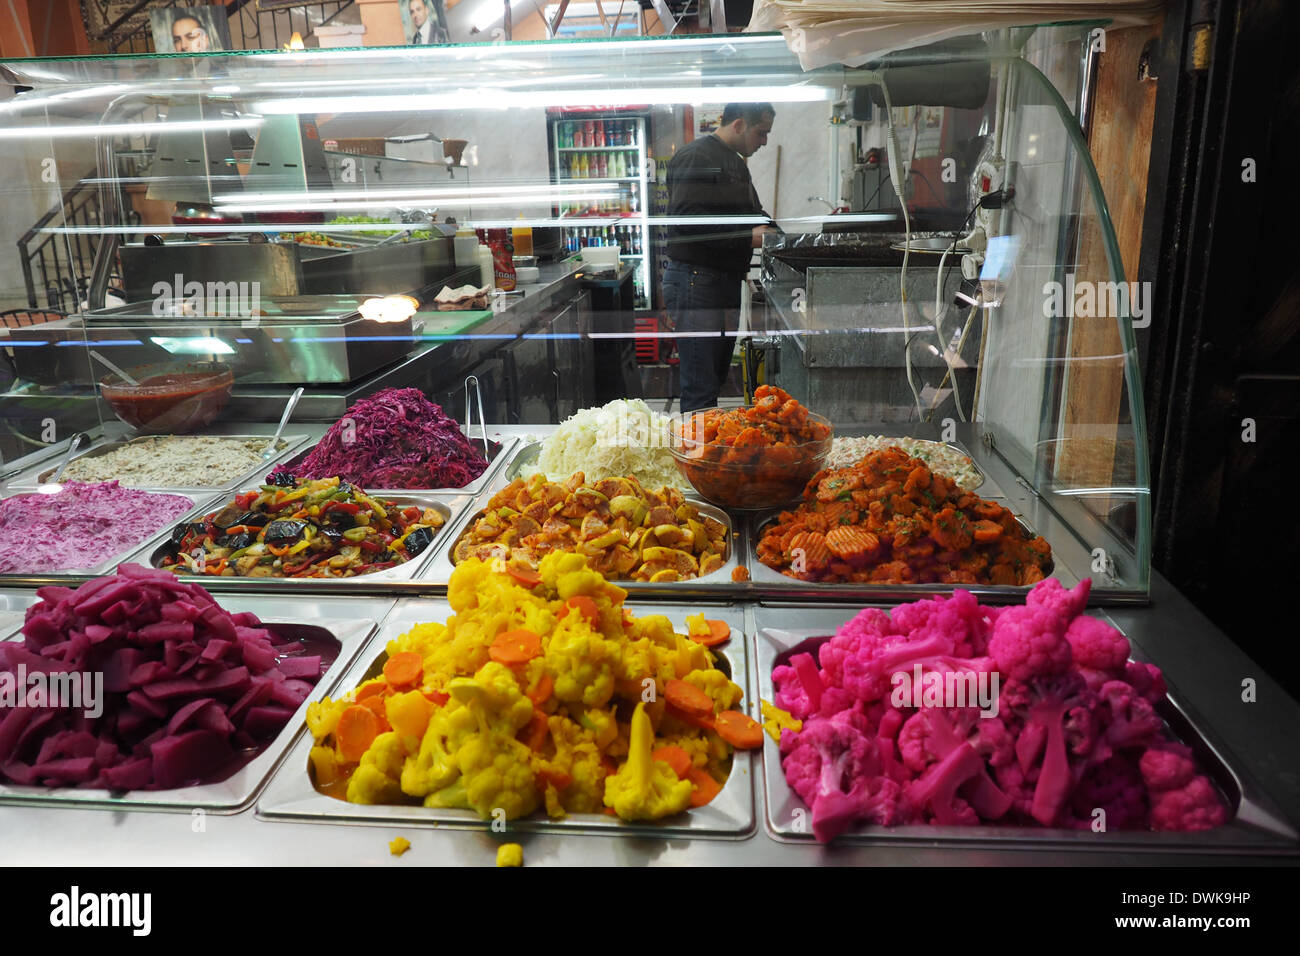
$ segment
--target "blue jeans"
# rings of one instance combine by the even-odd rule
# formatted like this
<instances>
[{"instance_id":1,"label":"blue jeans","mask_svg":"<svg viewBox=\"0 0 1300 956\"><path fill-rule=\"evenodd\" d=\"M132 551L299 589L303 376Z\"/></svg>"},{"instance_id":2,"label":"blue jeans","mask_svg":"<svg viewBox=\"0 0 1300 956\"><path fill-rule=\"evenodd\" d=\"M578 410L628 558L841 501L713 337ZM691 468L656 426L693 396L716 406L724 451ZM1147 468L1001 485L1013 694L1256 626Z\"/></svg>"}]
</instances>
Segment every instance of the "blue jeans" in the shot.
<instances>
[{"instance_id":1,"label":"blue jeans","mask_svg":"<svg viewBox=\"0 0 1300 956\"><path fill-rule=\"evenodd\" d=\"M680 410L686 412L717 405L720 388L726 382L735 345L735 336L723 334L738 330L741 289L744 273L724 272L670 259L664 273L663 288L665 306L679 336L677 340L681 387Z\"/></svg>"}]
</instances>

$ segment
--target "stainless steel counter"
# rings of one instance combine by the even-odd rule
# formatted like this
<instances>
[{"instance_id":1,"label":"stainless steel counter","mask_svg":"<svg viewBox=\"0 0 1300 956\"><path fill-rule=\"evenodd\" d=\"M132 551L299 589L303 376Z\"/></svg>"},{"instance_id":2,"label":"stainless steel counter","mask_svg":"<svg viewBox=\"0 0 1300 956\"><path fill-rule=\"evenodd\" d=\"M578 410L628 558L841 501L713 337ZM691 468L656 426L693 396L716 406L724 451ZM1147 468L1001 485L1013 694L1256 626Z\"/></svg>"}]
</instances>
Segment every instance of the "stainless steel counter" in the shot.
<instances>
[{"instance_id":1,"label":"stainless steel counter","mask_svg":"<svg viewBox=\"0 0 1300 956\"><path fill-rule=\"evenodd\" d=\"M382 389L415 385L434 393L445 378L440 370L466 370L472 368L485 354L528 333L542 319L579 295L582 289L574 275L577 262L541 264L539 281L520 285L514 292L492 298L492 316L466 333L450 341L437 336L418 337L415 345L401 360L376 373L346 384L313 386L304 394L296 413L299 420L332 421L342 416L350 404ZM237 387L224 417L231 418L267 419L288 398L293 386Z\"/></svg>"},{"instance_id":2,"label":"stainless steel counter","mask_svg":"<svg viewBox=\"0 0 1300 956\"><path fill-rule=\"evenodd\" d=\"M740 837L651 837L605 833L491 832L480 826L271 821L250 808L229 815L0 805L0 864L85 865L263 865L268 864L493 865L498 842L521 842L526 865L881 865L1001 866L1006 865L1201 865L1293 863L1300 858L1300 842L1274 837L1249 852L1190 847L1183 841L1139 849L1106 845L1105 834L1064 845L1029 845L999 839L995 830L975 832L959 844L935 838L826 847L769 833L762 772L750 778L757 827ZM1230 759L1293 829L1300 830L1300 751L1295 742L1300 706L1159 576L1153 574L1149 606L1114 606L1106 610L1146 658L1157 663L1198 722L1217 736ZM394 588L392 595L335 597L315 594L293 597L223 593L219 600L231 610L251 610L268 618L312 620L346 617L405 622L440 603ZM754 594L726 605L743 622L751 661L759 621L788 620L790 627L832 629L852 614L863 602L796 604ZM10 621L35 599L32 590L0 589L0 609ZM555 426L490 426L492 437L523 438L548 434ZM388 854L387 842L399 834L412 842L410 851L399 859ZM1242 701L1242 681L1254 680L1254 702ZM287 763L271 779L272 787L280 775L303 771ZM746 699L758 690L753 679Z\"/></svg>"}]
</instances>

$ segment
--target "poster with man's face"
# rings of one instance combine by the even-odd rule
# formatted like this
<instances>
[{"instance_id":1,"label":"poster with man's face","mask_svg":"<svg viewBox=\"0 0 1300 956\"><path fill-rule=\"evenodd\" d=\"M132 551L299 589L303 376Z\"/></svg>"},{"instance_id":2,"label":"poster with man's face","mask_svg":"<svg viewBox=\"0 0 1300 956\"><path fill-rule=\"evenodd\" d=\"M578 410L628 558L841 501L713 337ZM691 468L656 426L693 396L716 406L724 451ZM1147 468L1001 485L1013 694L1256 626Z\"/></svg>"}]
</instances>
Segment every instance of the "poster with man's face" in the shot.
<instances>
[{"instance_id":1,"label":"poster with man's face","mask_svg":"<svg viewBox=\"0 0 1300 956\"><path fill-rule=\"evenodd\" d=\"M408 45L444 44L451 42L448 29L444 0L397 0L401 13L404 36Z\"/></svg>"},{"instance_id":2,"label":"poster with man's face","mask_svg":"<svg viewBox=\"0 0 1300 956\"><path fill-rule=\"evenodd\" d=\"M156 53L187 54L229 50L232 46L225 7L213 6L172 8L149 11Z\"/></svg>"}]
</instances>

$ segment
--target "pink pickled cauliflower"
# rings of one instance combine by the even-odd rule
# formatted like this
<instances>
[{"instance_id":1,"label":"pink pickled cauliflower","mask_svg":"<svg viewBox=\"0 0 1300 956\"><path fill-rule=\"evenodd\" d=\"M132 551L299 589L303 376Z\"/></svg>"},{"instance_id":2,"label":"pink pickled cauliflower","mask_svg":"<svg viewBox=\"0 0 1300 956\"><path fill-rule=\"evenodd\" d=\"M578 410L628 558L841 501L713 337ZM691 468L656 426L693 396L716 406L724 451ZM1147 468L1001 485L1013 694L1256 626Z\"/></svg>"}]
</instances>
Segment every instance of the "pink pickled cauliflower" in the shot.
<instances>
[{"instance_id":1,"label":"pink pickled cauliflower","mask_svg":"<svg viewBox=\"0 0 1300 956\"><path fill-rule=\"evenodd\" d=\"M1157 709L1167 690L1156 666L1129 660L1130 642L1110 624L1083 614L1091 584L1086 580L1069 590L1050 577L1036 585L1018 607L982 607L970 592L900 605L888 613L871 607L858 613L815 651L796 653L772 671L777 705L806 721L801 732L783 731L779 745L787 781L812 810L813 835L825 842L857 824L1007 825L1075 828L1191 830L1223 825L1228 809L1208 778L1198 773L1190 751L1169 739ZM893 694L892 677L900 671L912 679L918 666L925 682L969 676L997 682L997 714L983 715L977 707L928 700Z\"/></svg>"},{"instance_id":2,"label":"pink pickled cauliflower","mask_svg":"<svg viewBox=\"0 0 1300 956\"><path fill-rule=\"evenodd\" d=\"M781 761L788 783L812 810L813 835L821 842L827 842L858 821L866 820L882 825L892 825L902 821L906 811L900 804L901 788L891 779L879 775L876 752L871 742L847 721L838 716L830 718L816 718L808 721L797 735L791 735L790 748ZM783 751L787 739L783 733Z\"/></svg>"},{"instance_id":3,"label":"pink pickled cauliflower","mask_svg":"<svg viewBox=\"0 0 1300 956\"><path fill-rule=\"evenodd\" d=\"M1067 623L1059 615L1046 607L1012 607L1000 616L988 645L989 654L996 660L999 670L1008 677L1019 680L1064 673L1072 663L1072 649L1065 635Z\"/></svg>"}]
</instances>

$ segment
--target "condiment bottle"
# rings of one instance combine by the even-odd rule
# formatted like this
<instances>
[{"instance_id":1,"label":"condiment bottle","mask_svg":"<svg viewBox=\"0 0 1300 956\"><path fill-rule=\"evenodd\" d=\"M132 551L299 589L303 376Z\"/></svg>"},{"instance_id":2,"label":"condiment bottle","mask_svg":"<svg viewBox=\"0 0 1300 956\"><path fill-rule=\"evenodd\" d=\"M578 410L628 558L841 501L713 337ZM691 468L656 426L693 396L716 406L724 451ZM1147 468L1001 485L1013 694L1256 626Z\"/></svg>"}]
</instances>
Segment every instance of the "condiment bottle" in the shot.
<instances>
[{"instance_id":1,"label":"condiment bottle","mask_svg":"<svg viewBox=\"0 0 1300 956\"><path fill-rule=\"evenodd\" d=\"M453 239L454 262L457 269L466 269L471 268L478 264L478 250L479 242L473 230L462 225L456 232Z\"/></svg>"},{"instance_id":2,"label":"condiment bottle","mask_svg":"<svg viewBox=\"0 0 1300 956\"><path fill-rule=\"evenodd\" d=\"M490 248L485 243L480 243L477 248L477 259L480 275L479 284L480 288L492 288L494 284L494 269L493 258Z\"/></svg>"},{"instance_id":3,"label":"condiment bottle","mask_svg":"<svg viewBox=\"0 0 1300 956\"><path fill-rule=\"evenodd\" d=\"M506 229L490 229L488 233L496 287L503 291L513 291L516 287L517 282L513 259L514 249L510 237L510 231Z\"/></svg>"},{"instance_id":4,"label":"condiment bottle","mask_svg":"<svg viewBox=\"0 0 1300 956\"><path fill-rule=\"evenodd\" d=\"M514 254L520 256L532 256L534 253L533 238L531 226L525 225L515 226L512 231L513 235ZM523 221L524 217L521 212L517 218Z\"/></svg>"}]
</instances>

